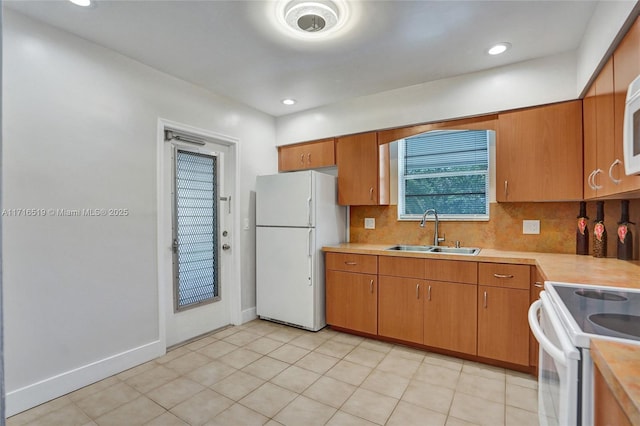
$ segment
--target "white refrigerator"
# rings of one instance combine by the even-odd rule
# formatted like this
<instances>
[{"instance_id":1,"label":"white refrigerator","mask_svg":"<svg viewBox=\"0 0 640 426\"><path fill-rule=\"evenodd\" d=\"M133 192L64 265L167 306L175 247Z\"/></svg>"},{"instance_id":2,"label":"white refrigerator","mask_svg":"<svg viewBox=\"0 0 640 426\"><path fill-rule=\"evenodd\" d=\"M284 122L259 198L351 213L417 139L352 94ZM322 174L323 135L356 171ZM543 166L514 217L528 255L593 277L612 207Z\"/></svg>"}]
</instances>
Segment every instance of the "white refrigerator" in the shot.
<instances>
[{"instance_id":1,"label":"white refrigerator","mask_svg":"<svg viewBox=\"0 0 640 426\"><path fill-rule=\"evenodd\" d=\"M287 324L314 331L320 330L326 325L325 312L325 286L323 246L344 242L346 233L346 208L337 205L337 180L334 176L314 171L303 171L257 177L256 195L256 308L259 318Z\"/></svg>"}]
</instances>

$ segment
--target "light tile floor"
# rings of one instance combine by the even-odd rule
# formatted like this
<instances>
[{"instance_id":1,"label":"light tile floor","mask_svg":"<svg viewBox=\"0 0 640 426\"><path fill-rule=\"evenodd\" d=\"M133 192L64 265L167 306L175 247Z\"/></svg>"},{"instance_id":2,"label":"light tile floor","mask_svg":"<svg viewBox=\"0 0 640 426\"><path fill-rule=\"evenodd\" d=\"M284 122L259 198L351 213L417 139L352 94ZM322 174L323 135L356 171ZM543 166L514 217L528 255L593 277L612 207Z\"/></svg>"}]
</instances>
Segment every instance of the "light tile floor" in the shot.
<instances>
[{"instance_id":1,"label":"light tile floor","mask_svg":"<svg viewBox=\"0 0 640 426\"><path fill-rule=\"evenodd\" d=\"M162 357L91 385L8 419L8 426L27 425L62 426L85 425L270 425L340 425L444 425L448 426L491 425L524 426L537 424L537 383L533 376L346 334L327 329L314 333L264 321L256 320L241 326L230 327L172 350Z\"/></svg>"}]
</instances>

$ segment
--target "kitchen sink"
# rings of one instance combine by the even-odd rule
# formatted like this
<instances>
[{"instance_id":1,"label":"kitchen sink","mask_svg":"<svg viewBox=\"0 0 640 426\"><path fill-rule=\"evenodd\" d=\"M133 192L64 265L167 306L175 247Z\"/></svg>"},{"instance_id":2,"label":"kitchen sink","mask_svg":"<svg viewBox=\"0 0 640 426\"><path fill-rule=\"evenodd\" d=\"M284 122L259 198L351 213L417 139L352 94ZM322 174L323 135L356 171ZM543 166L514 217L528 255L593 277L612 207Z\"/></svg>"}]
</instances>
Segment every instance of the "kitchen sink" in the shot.
<instances>
[{"instance_id":1,"label":"kitchen sink","mask_svg":"<svg viewBox=\"0 0 640 426\"><path fill-rule=\"evenodd\" d=\"M394 251L404 251L417 252L449 254L464 255L468 255L473 256L478 255L481 249L480 248L460 247L429 246L413 245L397 245L388 248L385 250Z\"/></svg>"},{"instance_id":2,"label":"kitchen sink","mask_svg":"<svg viewBox=\"0 0 640 426\"><path fill-rule=\"evenodd\" d=\"M432 246L407 245L398 245L391 247L385 250L402 251L426 252L431 252L434 247Z\"/></svg>"}]
</instances>

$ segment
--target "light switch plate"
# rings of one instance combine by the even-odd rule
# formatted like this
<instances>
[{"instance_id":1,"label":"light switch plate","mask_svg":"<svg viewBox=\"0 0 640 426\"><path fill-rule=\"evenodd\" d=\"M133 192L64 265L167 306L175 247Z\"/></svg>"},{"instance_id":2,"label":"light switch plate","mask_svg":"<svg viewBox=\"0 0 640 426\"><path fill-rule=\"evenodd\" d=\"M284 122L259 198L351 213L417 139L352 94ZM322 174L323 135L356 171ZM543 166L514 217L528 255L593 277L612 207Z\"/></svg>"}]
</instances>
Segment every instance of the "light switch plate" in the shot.
<instances>
[{"instance_id":1,"label":"light switch plate","mask_svg":"<svg viewBox=\"0 0 640 426\"><path fill-rule=\"evenodd\" d=\"M375 218L365 218L364 221L364 228L367 229L375 229Z\"/></svg>"},{"instance_id":2,"label":"light switch plate","mask_svg":"<svg viewBox=\"0 0 640 426\"><path fill-rule=\"evenodd\" d=\"M523 234L540 234L540 221L538 220L523 220Z\"/></svg>"}]
</instances>

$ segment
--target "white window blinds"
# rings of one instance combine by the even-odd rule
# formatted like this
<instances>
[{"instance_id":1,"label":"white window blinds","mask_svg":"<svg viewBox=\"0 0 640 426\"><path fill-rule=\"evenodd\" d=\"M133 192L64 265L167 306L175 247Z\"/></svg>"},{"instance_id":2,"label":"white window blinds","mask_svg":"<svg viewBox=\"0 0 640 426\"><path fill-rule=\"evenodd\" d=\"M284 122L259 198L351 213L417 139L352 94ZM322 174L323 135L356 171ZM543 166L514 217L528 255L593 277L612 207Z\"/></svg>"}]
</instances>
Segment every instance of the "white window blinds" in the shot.
<instances>
[{"instance_id":1,"label":"white window blinds","mask_svg":"<svg viewBox=\"0 0 640 426\"><path fill-rule=\"evenodd\" d=\"M435 131L405 139L399 143L399 190L398 211L401 219L412 219L422 215L427 208L435 208L442 218L457 219L488 219L488 131Z\"/></svg>"}]
</instances>

